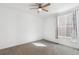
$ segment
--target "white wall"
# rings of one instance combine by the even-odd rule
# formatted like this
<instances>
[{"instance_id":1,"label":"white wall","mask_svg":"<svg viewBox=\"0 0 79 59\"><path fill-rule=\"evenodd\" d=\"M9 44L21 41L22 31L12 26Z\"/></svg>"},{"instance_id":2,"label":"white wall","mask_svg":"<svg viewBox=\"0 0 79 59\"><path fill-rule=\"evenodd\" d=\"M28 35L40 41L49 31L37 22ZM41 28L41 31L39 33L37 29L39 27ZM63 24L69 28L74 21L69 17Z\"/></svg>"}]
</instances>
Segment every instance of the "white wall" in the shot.
<instances>
[{"instance_id":1,"label":"white wall","mask_svg":"<svg viewBox=\"0 0 79 59\"><path fill-rule=\"evenodd\" d=\"M78 23L77 23L78 24L78 38L77 39L56 39L56 36L55 35L56 35L56 16L53 15L49 15L48 17L46 17L45 25L44 25L44 38L49 41L56 42L56 43L59 43L67 46L74 47L74 48L79 48L79 17L77 18L77 21ZM78 16L79 16L79 15Z\"/></svg>"},{"instance_id":2,"label":"white wall","mask_svg":"<svg viewBox=\"0 0 79 59\"><path fill-rule=\"evenodd\" d=\"M54 41L55 37L56 33L55 35L56 29L56 17L54 15L50 15L46 17L44 27L44 34L43 34L45 39L48 39L46 40L51 39L49 40L53 39Z\"/></svg>"},{"instance_id":3,"label":"white wall","mask_svg":"<svg viewBox=\"0 0 79 59\"><path fill-rule=\"evenodd\" d=\"M29 14L26 12L21 11L12 9L7 7L0 6L0 49L1 49L14 46L17 45L27 43L33 41L38 40L42 38L42 27L41 29L42 25L42 20L36 16L34 16L30 14Z\"/></svg>"}]
</instances>

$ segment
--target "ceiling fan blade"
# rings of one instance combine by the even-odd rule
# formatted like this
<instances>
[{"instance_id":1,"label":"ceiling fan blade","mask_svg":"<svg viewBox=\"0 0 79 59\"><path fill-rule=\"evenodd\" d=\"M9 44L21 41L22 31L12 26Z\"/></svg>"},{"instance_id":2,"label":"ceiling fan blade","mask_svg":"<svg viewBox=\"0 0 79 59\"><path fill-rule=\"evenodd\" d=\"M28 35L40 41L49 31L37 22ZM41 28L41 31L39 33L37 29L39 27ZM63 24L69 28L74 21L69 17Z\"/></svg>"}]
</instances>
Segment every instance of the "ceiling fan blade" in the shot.
<instances>
[{"instance_id":1,"label":"ceiling fan blade","mask_svg":"<svg viewBox=\"0 0 79 59\"><path fill-rule=\"evenodd\" d=\"M47 4L46 4L43 6L41 7L46 7L50 5L50 3L49 3Z\"/></svg>"},{"instance_id":2,"label":"ceiling fan blade","mask_svg":"<svg viewBox=\"0 0 79 59\"><path fill-rule=\"evenodd\" d=\"M41 3L34 3L38 5L39 4Z\"/></svg>"},{"instance_id":3,"label":"ceiling fan blade","mask_svg":"<svg viewBox=\"0 0 79 59\"><path fill-rule=\"evenodd\" d=\"M32 9L39 9L37 8L29 8Z\"/></svg>"},{"instance_id":4,"label":"ceiling fan blade","mask_svg":"<svg viewBox=\"0 0 79 59\"><path fill-rule=\"evenodd\" d=\"M43 3L34 3L38 6L41 7Z\"/></svg>"},{"instance_id":5,"label":"ceiling fan blade","mask_svg":"<svg viewBox=\"0 0 79 59\"><path fill-rule=\"evenodd\" d=\"M41 9L43 10L47 12L49 11L43 8Z\"/></svg>"},{"instance_id":6,"label":"ceiling fan blade","mask_svg":"<svg viewBox=\"0 0 79 59\"><path fill-rule=\"evenodd\" d=\"M31 4L28 6L39 6L36 4Z\"/></svg>"},{"instance_id":7,"label":"ceiling fan blade","mask_svg":"<svg viewBox=\"0 0 79 59\"><path fill-rule=\"evenodd\" d=\"M33 4L29 5L31 6L38 6L43 4L41 3L35 3Z\"/></svg>"}]
</instances>

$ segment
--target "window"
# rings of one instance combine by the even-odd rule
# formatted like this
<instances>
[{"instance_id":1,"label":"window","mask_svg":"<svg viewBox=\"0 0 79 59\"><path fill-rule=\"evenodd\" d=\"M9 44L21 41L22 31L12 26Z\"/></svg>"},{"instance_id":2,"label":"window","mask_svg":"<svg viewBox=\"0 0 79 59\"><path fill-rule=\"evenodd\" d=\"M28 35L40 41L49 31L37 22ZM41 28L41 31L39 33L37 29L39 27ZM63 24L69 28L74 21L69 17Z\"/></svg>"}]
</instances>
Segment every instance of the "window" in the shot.
<instances>
[{"instance_id":1,"label":"window","mask_svg":"<svg viewBox=\"0 0 79 59\"><path fill-rule=\"evenodd\" d=\"M76 36L76 17L75 19L76 13L74 12L70 12L72 13L67 13L63 15L59 15L57 18L57 38L75 38Z\"/></svg>"}]
</instances>

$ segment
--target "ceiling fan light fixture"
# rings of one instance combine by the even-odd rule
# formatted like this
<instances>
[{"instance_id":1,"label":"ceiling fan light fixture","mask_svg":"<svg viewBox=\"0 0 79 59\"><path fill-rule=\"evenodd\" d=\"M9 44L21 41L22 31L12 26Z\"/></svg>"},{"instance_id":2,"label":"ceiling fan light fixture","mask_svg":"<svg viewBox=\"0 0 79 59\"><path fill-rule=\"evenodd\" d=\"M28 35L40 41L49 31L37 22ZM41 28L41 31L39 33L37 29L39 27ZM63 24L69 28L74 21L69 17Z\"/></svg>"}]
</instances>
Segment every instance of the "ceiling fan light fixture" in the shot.
<instances>
[{"instance_id":1,"label":"ceiling fan light fixture","mask_svg":"<svg viewBox=\"0 0 79 59\"><path fill-rule=\"evenodd\" d=\"M41 7L40 9L39 7L38 11L42 11Z\"/></svg>"}]
</instances>

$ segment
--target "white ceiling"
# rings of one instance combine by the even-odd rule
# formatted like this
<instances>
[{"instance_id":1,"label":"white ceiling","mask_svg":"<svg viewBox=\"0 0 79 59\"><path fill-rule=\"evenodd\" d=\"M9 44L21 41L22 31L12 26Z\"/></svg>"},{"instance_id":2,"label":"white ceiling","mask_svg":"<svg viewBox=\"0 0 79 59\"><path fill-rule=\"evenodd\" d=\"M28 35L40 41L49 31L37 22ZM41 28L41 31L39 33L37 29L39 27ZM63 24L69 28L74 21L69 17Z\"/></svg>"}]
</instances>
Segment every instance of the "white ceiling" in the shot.
<instances>
[{"instance_id":1,"label":"white ceiling","mask_svg":"<svg viewBox=\"0 0 79 59\"><path fill-rule=\"evenodd\" d=\"M70 9L75 7L79 5L78 3L51 3L51 6L49 8L49 12L42 12L44 13L40 12L40 14L50 14L62 12ZM0 7L6 7L20 11L23 11L27 13L27 12L30 13L37 14L36 10L31 10L30 8L32 7L30 5L33 3L0 3Z\"/></svg>"},{"instance_id":2,"label":"white ceiling","mask_svg":"<svg viewBox=\"0 0 79 59\"><path fill-rule=\"evenodd\" d=\"M49 10L51 14L52 13L58 13L66 11L76 7L79 6L79 3L55 3L51 5Z\"/></svg>"}]
</instances>

